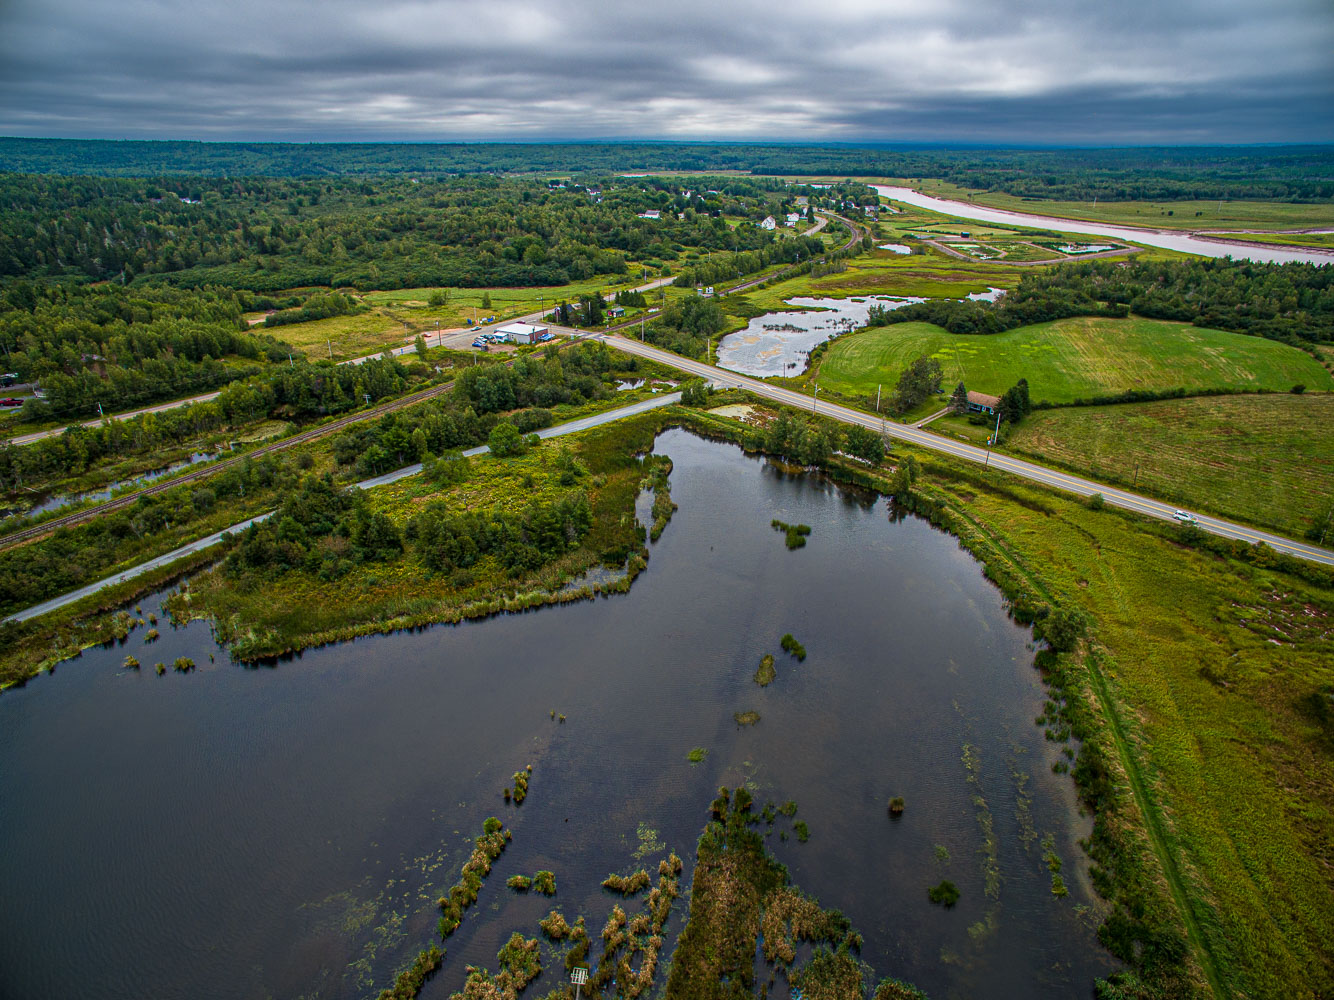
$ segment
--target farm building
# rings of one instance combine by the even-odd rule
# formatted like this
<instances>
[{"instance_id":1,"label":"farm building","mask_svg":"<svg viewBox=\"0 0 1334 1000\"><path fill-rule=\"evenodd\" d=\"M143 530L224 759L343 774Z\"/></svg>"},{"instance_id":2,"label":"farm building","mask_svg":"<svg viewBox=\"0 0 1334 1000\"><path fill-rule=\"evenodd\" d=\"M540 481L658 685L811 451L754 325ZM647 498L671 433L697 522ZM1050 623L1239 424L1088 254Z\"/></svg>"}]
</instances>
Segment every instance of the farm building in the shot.
<instances>
[{"instance_id":1,"label":"farm building","mask_svg":"<svg viewBox=\"0 0 1334 1000\"><path fill-rule=\"evenodd\" d=\"M967 392L968 412L994 414L1000 402L1000 398L971 390Z\"/></svg>"},{"instance_id":2,"label":"farm building","mask_svg":"<svg viewBox=\"0 0 1334 1000\"><path fill-rule=\"evenodd\" d=\"M534 344L539 342L548 331L547 327L523 323L515 323L499 328L496 332L504 337L505 341L512 341L518 344Z\"/></svg>"},{"instance_id":3,"label":"farm building","mask_svg":"<svg viewBox=\"0 0 1334 1000\"><path fill-rule=\"evenodd\" d=\"M648 210L638 214L638 218L653 220L657 220L661 218L661 210Z\"/></svg>"}]
</instances>

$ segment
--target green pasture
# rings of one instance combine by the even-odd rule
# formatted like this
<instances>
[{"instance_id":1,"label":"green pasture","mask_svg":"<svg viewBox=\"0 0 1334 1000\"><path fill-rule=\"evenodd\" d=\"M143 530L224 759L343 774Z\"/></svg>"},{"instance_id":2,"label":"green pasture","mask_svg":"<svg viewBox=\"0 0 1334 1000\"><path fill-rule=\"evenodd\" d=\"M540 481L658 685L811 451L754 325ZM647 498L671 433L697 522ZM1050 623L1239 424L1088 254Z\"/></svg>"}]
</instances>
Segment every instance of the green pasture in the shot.
<instances>
[{"instance_id":1,"label":"green pasture","mask_svg":"<svg viewBox=\"0 0 1334 1000\"><path fill-rule=\"evenodd\" d=\"M1249 242L1270 245L1309 247L1319 249L1334 250L1334 233L1211 233L1207 235L1239 242Z\"/></svg>"},{"instance_id":2,"label":"green pasture","mask_svg":"<svg viewBox=\"0 0 1334 1000\"><path fill-rule=\"evenodd\" d=\"M963 380L969 389L999 395L1022 378L1028 378L1032 400L1060 403L1135 390L1163 390L1181 387L1189 391L1219 388L1286 391L1297 383L1317 391L1334 389L1334 379L1314 358L1297 349L1265 339L1158 320L1077 317L986 336L959 336L927 323L904 323L859 331L831 343L817 371L820 385L848 396L873 395L877 384L893 385L909 363L924 354L939 359L944 369L947 387Z\"/></svg>"},{"instance_id":3,"label":"green pasture","mask_svg":"<svg viewBox=\"0 0 1334 1000\"><path fill-rule=\"evenodd\" d=\"M1298 537L1328 514L1334 497L1334 393L1305 393L1203 397L1111 406L1070 408L1035 412L1009 433L1004 448L1107 482L1130 487L1180 506L1271 528Z\"/></svg>"}]
</instances>

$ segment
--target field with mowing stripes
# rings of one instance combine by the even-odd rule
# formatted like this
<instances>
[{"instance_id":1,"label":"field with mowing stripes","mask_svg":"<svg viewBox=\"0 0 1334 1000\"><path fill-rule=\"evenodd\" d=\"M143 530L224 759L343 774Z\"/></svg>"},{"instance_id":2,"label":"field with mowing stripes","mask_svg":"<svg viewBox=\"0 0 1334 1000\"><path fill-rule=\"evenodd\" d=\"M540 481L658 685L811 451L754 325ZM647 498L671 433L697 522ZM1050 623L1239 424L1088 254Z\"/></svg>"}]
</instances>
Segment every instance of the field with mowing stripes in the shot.
<instances>
[{"instance_id":1,"label":"field with mowing stripes","mask_svg":"<svg viewBox=\"0 0 1334 1000\"><path fill-rule=\"evenodd\" d=\"M1138 318L1116 319L1077 317L986 336L955 335L933 325L913 322L870 329L838 339L827 350L817 372L821 386L849 396L874 395L877 384L893 385L906 366L918 356L931 355L942 362L947 390L962 379L969 389L999 395L1023 377L1029 379L1031 399L1059 404L1134 390L1163 390L1181 387L1189 391L1219 388L1286 391L1299 382L1311 390L1334 389L1330 374L1309 354L1273 341L1178 323Z\"/></svg>"},{"instance_id":2,"label":"field with mowing stripes","mask_svg":"<svg viewBox=\"0 0 1334 1000\"><path fill-rule=\"evenodd\" d=\"M1009 434L1006 449L1108 482L1135 488L1181 506L1203 510L1300 536L1334 504L1334 394L1205 397L1113 406L1037 411Z\"/></svg>"}]
</instances>

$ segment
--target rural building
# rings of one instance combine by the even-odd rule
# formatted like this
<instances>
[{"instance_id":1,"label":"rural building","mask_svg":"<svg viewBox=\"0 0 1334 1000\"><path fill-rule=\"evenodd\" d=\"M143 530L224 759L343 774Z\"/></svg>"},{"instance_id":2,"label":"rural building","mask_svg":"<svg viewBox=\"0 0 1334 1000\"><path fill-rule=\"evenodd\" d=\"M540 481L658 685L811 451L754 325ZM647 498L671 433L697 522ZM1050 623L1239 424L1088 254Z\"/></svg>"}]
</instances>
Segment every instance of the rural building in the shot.
<instances>
[{"instance_id":1,"label":"rural building","mask_svg":"<svg viewBox=\"0 0 1334 1000\"><path fill-rule=\"evenodd\" d=\"M994 414L1000 402L999 397L993 396L970 390L967 394L967 409L969 413L981 413Z\"/></svg>"},{"instance_id":2,"label":"rural building","mask_svg":"<svg viewBox=\"0 0 1334 1000\"><path fill-rule=\"evenodd\" d=\"M801 217L798 213L788 213L786 216L786 224L790 227L796 226L796 225Z\"/></svg>"},{"instance_id":3,"label":"rural building","mask_svg":"<svg viewBox=\"0 0 1334 1000\"><path fill-rule=\"evenodd\" d=\"M523 323L514 323L497 329L496 333L503 336L506 341L512 341L518 344L534 344L539 342L548 331L547 327Z\"/></svg>"},{"instance_id":4,"label":"rural building","mask_svg":"<svg viewBox=\"0 0 1334 1000\"><path fill-rule=\"evenodd\" d=\"M617 306L612 306L606 310L608 317L614 319L622 317L625 311L623 307Z\"/></svg>"},{"instance_id":5,"label":"rural building","mask_svg":"<svg viewBox=\"0 0 1334 1000\"><path fill-rule=\"evenodd\" d=\"M644 219L657 220L661 218L661 212L658 210L649 210L638 214L638 217Z\"/></svg>"},{"instance_id":6,"label":"rural building","mask_svg":"<svg viewBox=\"0 0 1334 1000\"><path fill-rule=\"evenodd\" d=\"M766 230L772 231L776 229L776 219L772 216L767 216L760 224L759 222L760 227Z\"/></svg>"}]
</instances>

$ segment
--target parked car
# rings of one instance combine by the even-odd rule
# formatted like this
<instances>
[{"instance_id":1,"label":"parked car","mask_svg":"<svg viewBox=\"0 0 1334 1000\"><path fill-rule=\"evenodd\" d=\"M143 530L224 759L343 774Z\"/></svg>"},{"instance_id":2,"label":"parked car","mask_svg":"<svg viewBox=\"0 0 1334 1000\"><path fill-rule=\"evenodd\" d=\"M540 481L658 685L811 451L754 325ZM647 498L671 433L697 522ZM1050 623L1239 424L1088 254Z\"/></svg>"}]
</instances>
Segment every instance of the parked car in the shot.
<instances>
[{"instance_id":1,"label":"parked car","mask_svg":"<svg viewBox=\"0 0 1334 1000\"><path fill-rule=\"evenodd\" d=\"M1175 520L1183 524L1197 524L1196 518L1189 513L1181 510L1175 510L1173 516Z\"/></svg>"},{"instance_id":2,"label":"parked car","mask_svg":"<svg viewBox=\"0 0 1334 1000\"><path fill-rule=\"evenodd\" d=\"M22 398L12 397L0 399L0 406L11 407L19 407L23 405L24 401Z\"/></svg>"},{"instance_id":3,"label":"parked car","mask_svg":"<svg viewBox=\"0 0 1334 1000\"><path fill-rule=\"evenodd\" d=\"M472 346L476 348L482 348L486 346L486 342L481 339L477 339L472 342Z\"/></svg>"}]
</instances>

